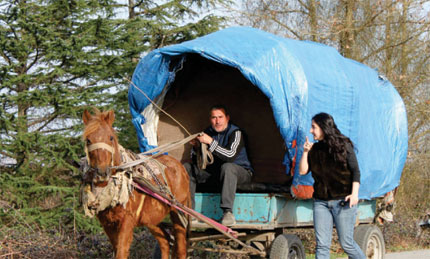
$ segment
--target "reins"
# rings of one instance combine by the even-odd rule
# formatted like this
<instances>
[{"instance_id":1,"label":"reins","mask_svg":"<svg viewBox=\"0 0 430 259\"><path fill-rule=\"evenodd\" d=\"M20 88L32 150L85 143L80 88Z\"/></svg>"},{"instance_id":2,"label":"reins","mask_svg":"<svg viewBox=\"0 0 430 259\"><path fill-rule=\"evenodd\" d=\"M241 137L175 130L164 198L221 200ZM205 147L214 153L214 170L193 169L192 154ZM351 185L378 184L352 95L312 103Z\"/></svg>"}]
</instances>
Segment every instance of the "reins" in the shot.
<instances>
[{"instance_id":1,"label":"reins","mask_svg":"<svg viewBox=\"0 0 430 259\"><path fill-rule=\"evenodd\" d=\"M101 142L89 145L90 146L85 145L85 151L87 159L88 164L90 164L89 152L98 149L104 149L108 151L112 154L112 158L111 165L110 169L114 169L123 170L137 165L145 162L152 157L156 157L177 147L187 143L198 136L204 134L202 133L192 134L178 121L175 118L160 107L144 92L133 83L129 78L123 77L126 80L136 89L146 97L151 103L155 107L162 112L180 126L189 136L181 140L174 141L155 148L141 154L149 156L147 157L130 162L122 164L118 166L113 166L113 159L115 152L114 148L106 143ZM212 164L214 160L212 153L208 151L208 144L201 143L200 147L200 151L201 155L198 160L198 167L205 170L206 166Z\"/></svg>"},{"instance_id":2,"label":"reins","mask_svg":"<svg viewBox=\"0 0 430 259\"><path fill-rule=\"evenodd\" d=\"M165 111L160 107L152 100L147 96L145 92L144 92L139 88L129 79L125 77L122 77L126 80L136 89L146 97L151 103L152 104L158 109L170 118L175 122L189 135L191 135L191 133L178 121L175 118Z\"/></svg>"},{"instance_id":3,"label":"reins","mask_svg":"<svg viewBox=\"0 0 430 259\"><path fill-rule=\"evenodd\" d=\"M146 157L129 162L124 162L121 154L121 164L117 166L113 166L114 161L115 149L113 146L106 143L100 142L89 145L85 145L85 150L87 162L91 166L89 154L91 152L98 149L104 149L112 154L111 166L106 169L110 172L113 168L120 171L129 171L133 172L135 166L142 164L150 174L157 186L154 186L149 180L142 177L133 176L133 184L135 188L169 205L174 207L183 213L187 214L202 220L242 246L252 250L256 250L259 254L258 250L238 240L236 233L229 228L224 226L213 220L185 206L177 201L171 192L168 186L164 170L160 170L164 181L164 185L160 180L146 163L147 161L175 148L189 142L197 137L202 135L203 133L192 134L179 122L155 103L140 89L130 80L124 77L134 87L140 92L159 110L165 114L180 126L189 136L184 139L165 144L142 153ZM212 164L214 160L212 153L208 151L208 145L201 142L200 149L201 156L198 159L198 165L201 169L205 169L207 165Z\"/></svg>"},{"instance_id":4,"label":"reins","mask_svg":"<svg viewBox=\"0 0 430 259\"><path fill-rule=\"evenodd\" d=\"M256 254L263 255L263 253L257 249L245 243L238 239L238 233L234 231L230 228L223 225L208 217L189 208L178 202L174 199L171 199L161 192L153 187L146 179L140 177L133 182L134 187L147 194L175 208L185 214L190 215L202 221L211 226L224 235L232 240L236 242L245 248L251 250Z\"/></svg>"},{"instance_id":5,"label":"reins","mask_svg":"<svg viewBox=\"0 0 430 259\"><path fill-rule=\"evenodd\" d=\"M140 164L145 162L150 159L158 156L163 154L168 151L175 149L177 147L189 142L190 140L194 139L202 133L198 133L189 136L181 140L176 141L168 143L158 147L142 153L143 155L147 155L146 157L133 161L127 163L123 163L118 166L112 166L111 169L115 169L122 170L133 167ZM201 157L201 161L199 165L200 168L205 169L207 165L212 164L214 160L212 153L207 150L207 145L202 145L201 148L202 155Z\"/></svg>"}]
</instances>

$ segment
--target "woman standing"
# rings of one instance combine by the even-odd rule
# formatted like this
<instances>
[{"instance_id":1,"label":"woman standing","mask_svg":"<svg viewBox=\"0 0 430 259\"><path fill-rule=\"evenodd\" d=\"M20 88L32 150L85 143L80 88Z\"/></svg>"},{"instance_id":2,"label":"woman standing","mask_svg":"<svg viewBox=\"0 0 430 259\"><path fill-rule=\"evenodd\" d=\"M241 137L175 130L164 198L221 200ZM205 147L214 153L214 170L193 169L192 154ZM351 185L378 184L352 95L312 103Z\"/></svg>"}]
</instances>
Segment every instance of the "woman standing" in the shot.
<instances>
[{"instance_id":1,"label":"woman standing","mask_svg":"<svg viewBox=\"0 0 430 259\"><path fill-rule=\"evenodd\" d=\"M300 161L299 170L301 175L306 174L311 170L314 181L314 192L313 196L314 200L313 207L314 212L313 216L316 239L316 259L325 259L330 257L330 249L332 238L333 223L335 224L341 246L351 259L362 259L366 258L363 252L353 238L354 228L356 219L359 187L360 187L360 173L357 161L351 140L339 131L334 121L332 116L326 113L319 113L312 118L312 123L310 133L314 136L315 144L310 142L307 137L304 146L304 152Z\"/></svg>"}]
</instances>

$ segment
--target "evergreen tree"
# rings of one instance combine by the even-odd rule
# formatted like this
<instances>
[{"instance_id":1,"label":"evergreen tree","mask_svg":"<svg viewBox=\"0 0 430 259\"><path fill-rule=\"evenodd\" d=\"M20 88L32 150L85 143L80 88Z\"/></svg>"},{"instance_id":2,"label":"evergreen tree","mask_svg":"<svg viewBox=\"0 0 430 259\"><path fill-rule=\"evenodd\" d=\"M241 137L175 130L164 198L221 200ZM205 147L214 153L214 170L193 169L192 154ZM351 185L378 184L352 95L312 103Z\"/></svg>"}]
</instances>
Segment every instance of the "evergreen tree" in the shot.
<instances>
[{"instance_id":1,"label":"evergreen tree","mask_svg":"<svg viewBox=\"0 0 430 259\"><path fill-rule=\"evenodd\" d=\"M79 136L81 128L80 116L83 109L91 105L119 108L119 114L128 113L127 89L128 83L123 77L130 78L139 59L152 49L198 37L218 29L221 19L210 14L192 23L197 13L194 9L202 8L203 4L212 5L213 1L167 1L162 4L156 4L151 1L130 1L123 5L111 0L50 1L37 0L33 1L4 1L0 13L1 37L0 42L1 52L0 63L2 67L0 73L1 90L0 95L2 105L0 109L1 159L2 170L6 170L5 164L12 164L11 170L26 173L29 168L35 171L56 168L70 169L71 159L76 161L81 152ZM118 13L122 10L128 10L127 17L121 17ZM117 120L131 124L128 120Z\"/></svg>"},{"instance_id":2,"label":"evergreen tree","mask_svg":"<svg viewBox=\"0 0 430 259\"><path fill-rule=\"evenodd\" d=\"M2 87L1 92L0 128L3 163L11 162L11 169L20 174L28 174L35 171L39 174L51 169L70 170L69 159L77 160L77 156L81 153L79 142L79 123L75 120L80 117L81 107L93 104L102 104L109 95L109 88L115 83L110 78L111 71L116 71L118 64L115 49L111 48L114 37L112 33L114 25L110 20L113 16L112 8L104 1L60 1L11 1L4 3L1 12L1 38L0 42L1 52L1 65L0 78Z\"/></svg>"},{"instance_id":3,"label":"evergreen tree","mask_svg":"<svg viewBox=\"0 0 430 259\"><path fill-rule=\"evenodd\" d=\"M79 182L75 167L82 153L82 146L80 138L81 124L79 118L84 107L95 104L105 105L116 81L109 76L122 65L114 47L114 10L109 1L65 1L54 0L16 1L2 1L0 8L0 82L1 86L0 95L1 102L0 113L0 172L1 199L7 202L12 208L21 209L25 216L31 216L30 222L35 222L43 225L61 222L58 218L71 213L49 210L63 206L74 207L78 204L75 198ZM0 220L7 222L10 215L6 213Z\"/></svg>"},{"instance_id":4,"label":"evergreen tree","mask_svg":"<svg viewBox=\"0 0 430 259\"><path fill-rule=\"evenodd\" d=\"M117 119L115 124L118 129L119 138L122 145L138 153L138 145L134 127L131 122L131 115L129 111L127 90L130 86L128 81L123 79L125 77L131 79L132 74L139 60L151 50L165 46L178 43L196 38L218 30L223 22L223 18L210 14L209 10L226 1L222 0L165 0L161 1L133 0L129 0L124 4L120 4L116 5L116 11L123 10L123 20L117 20L121 26L118 35L123 35L116 40L117 47L122 49L123 57L127 60L121 70L118 70L117 79L122 80L118 85L118 91L109 103L114 104L114 108Z\"/></svg>"},{"instance_id":5,"label":"evergreen tree","mask_svg":"<svg viewBox=\"0 0 430 259\"><path fill-rule=\"evenodd\" d=\"M0 197L16 208L39 207L51 196L63 197L56 202L75 203L80 178L76 169L79 158L84 154L81 138L82 127L81 116L83 110L93 105L101 109L115 108L116 114L116 127L123 145L137 152L137 141L128 108L127 90L129 83L123 78L130 78L139 59L152 49L194 38L219 29L221 19L213 15L199 16L199 12L215 5L214 0L178 0L153 2L149 1L127 2L111 0L29 0L25 1L5 0L0 4L0 101ZM32 210L30 214L42 216Z\"/></svg>"}]
</instances>

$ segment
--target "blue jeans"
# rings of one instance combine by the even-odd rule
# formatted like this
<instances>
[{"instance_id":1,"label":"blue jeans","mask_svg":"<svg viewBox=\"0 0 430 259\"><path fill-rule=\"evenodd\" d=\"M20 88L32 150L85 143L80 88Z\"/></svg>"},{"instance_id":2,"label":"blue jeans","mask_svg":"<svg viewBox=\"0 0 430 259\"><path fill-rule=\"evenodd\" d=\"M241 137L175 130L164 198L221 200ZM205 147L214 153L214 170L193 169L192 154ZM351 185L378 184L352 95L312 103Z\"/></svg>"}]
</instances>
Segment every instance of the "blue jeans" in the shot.
<instances>
[{"instance_id":1,"label":"blue jeans","mask_svg":"<svg viewBox=\"0 0 430 259\"><path fill-rule=\"evenodd\" d=\"M366 258L362 250L354 240L353 237L357 211L357 204L350 208L348 202L344 206L340 205L343 200L334 200L326 201L315 199L313 203L313 213L314 227L316 238L316 259L330 259L330 249L332 238L333 222L335 224L341 246L350 259L364 259Z\"/></svg>"}]
</instances>

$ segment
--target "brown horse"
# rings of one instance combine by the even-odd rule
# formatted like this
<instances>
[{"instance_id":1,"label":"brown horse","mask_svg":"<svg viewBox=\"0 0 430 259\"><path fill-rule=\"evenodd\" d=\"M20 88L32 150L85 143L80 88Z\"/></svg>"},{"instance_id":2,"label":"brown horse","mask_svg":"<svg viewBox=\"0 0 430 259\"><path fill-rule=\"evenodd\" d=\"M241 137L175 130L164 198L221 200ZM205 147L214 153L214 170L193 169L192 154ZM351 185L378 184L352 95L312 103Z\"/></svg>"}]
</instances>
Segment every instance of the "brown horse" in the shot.
<instances>
[{"instance_id":1,"label":"brown horse","mask_svg":"<svg viewBox=\"0 0 430 259\"><path fill-rule=\"evenodd\" d=\"M129 249L133 239L133 229L137 226L146 226L158 241L163 259L168 258L170 253L168 233L161 227L160 223L169 212L172 223L175 242L173 256L179 258L186 258L187 250L187 228L182 224L177 210L153 198L134 189L125 205L109 206L105 209L98 212L97 216L110 240L113 247L116 258L127 258L129 254ZM120 173L110 167L122 164L117 137L112 125L114 121L114 111L102 112L94 109L95 114L91 115L87 110L83 114L83 120L85 127L83 138L85 142L88 162L93 173L90 179L92 186L102 189L108 185L109 179ZM169 156L163 155L156 158L164 167L165 178L172 193L177 201L187 206L190 206L189 179L188 174L180 162ZM159 175L160 182L164 182L164 177ZM190 222L188 216L188 227Z\"/></svg>"}]
</instances>

